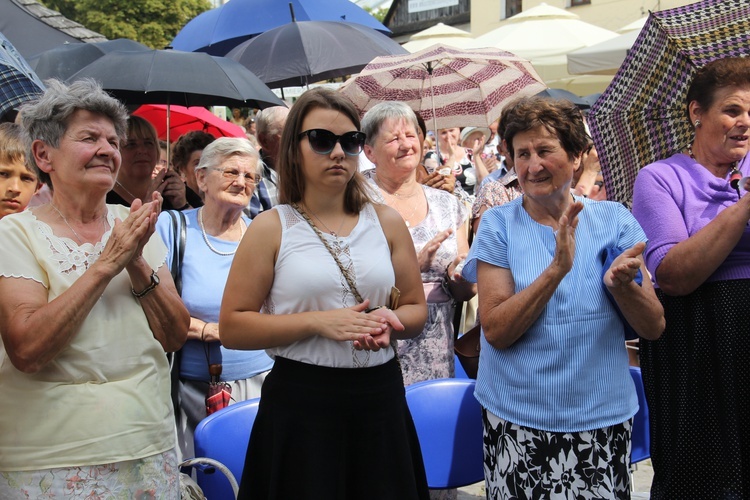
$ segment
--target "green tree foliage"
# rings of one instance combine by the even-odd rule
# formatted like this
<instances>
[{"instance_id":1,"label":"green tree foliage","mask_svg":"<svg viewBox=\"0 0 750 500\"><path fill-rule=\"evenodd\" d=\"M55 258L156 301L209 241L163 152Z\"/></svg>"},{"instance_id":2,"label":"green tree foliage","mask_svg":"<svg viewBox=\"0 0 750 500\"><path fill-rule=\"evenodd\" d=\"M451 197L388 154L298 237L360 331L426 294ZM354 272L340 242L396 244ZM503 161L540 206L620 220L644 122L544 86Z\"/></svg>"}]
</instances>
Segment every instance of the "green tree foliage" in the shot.
<instances>
[{"instance_id":1,"label":"green tree foliage","mask_svg":"<svg viewBox=\"0 0 750 500\"><path fill-rule=\"evenodd\" d=\"M208 0L42 0L47 7L57 10L67 17L103 35L109 39L124 38L135 40L153 48L165 48L185 24L197 15L211 7Z\"/></svg>"},{"instance_id":2,"label":"green tree foliage","mask_svg":"<svg viewBox=\"0 0 750 500\"><path fill-rule=\"evenodd\" d=\"M388 12L388 8L381 8L363 7L363 9L373 16L377 20L382 23L384 21L385 17ZM58 0L61 2L65 2L66 0Z\"/></svg>"}]
</instances>

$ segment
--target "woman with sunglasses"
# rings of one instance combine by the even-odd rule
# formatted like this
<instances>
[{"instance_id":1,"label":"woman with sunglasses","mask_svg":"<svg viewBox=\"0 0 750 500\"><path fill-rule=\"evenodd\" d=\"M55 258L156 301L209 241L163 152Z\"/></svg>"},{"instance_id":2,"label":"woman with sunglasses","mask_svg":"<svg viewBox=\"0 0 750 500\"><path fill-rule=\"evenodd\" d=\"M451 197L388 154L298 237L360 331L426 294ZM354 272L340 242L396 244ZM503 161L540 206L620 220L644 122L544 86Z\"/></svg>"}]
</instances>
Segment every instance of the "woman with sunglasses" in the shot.
<instances>
[{"instance_id":1,"label":"woman with sunglasses","mask_svg":"<svg viewBox=\"0 0 750 500\"><path fill-rule=\"evenodd\" d=\"M232 262L240 240L245 233L250 221L243 213L257 184L262 168L259 152L244 138L220 138L206 146L195 169L197 186L204 195L204 204L201 208L184 211L186 235L180 273L182 284L181 296L191 316L188 338L179 355L179 383L177 389L177 431L180 460L194 456L193 439L195 427L207 414L205 400L210 382L209 365L218 364L223 368L219 379L229 385L233 403L260 396L260 388L273 363L264 351L236 351L222 346L219 340L219 314L221 299ZM162 212L157 223L157 230L168 247L167 263L171 269L175 240L171 214Z\"/></svg>"},{"instance_id":2,"label":"woman with sunglasses","mask_svg":"<svg viewBox=\"0 0 750 500\"><path fill-rule=\"evenodd\" d=\"M359 115L347 98L326 88L307 90L290 110L282 136L278 163L280 204L255 218L239 248L227 284L221 309L220 334L223 345L236 349L265 349L276 361L263 386L259 410L250 439L238 498L351 499L427 499L428 493L420 448L404 394L404 388L392 341L421 333L427 314L413 245L402 219L393 209L371 203L365 182L358 172L358 158L366 138L359 130ZM399 302L388 307L394 286L400 290Z\"/></svg>"}]
</instances>

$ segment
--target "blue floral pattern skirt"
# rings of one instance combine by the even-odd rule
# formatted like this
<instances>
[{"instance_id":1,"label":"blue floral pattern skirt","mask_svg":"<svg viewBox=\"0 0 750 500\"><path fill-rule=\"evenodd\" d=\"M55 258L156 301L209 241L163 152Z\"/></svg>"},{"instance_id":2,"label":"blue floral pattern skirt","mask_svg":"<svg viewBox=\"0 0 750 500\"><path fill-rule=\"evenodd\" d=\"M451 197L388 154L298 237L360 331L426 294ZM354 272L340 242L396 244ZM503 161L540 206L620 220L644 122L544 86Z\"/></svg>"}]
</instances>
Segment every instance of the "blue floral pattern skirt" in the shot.
<instances>
[{"instance_id":1,"label":"blue floral pattern skirt","mask_svg":"<svg viewBox=\"0 0 750 500\"><path fill-rule=\"evenodd\" d=\"M629 463L630 457L632 420L608 427L591 431L563 433L543 431L517 425L504 420L483 409L484 439L484 469L488 499L630 499L630 486Z\"/></svg>"}]
</instances>

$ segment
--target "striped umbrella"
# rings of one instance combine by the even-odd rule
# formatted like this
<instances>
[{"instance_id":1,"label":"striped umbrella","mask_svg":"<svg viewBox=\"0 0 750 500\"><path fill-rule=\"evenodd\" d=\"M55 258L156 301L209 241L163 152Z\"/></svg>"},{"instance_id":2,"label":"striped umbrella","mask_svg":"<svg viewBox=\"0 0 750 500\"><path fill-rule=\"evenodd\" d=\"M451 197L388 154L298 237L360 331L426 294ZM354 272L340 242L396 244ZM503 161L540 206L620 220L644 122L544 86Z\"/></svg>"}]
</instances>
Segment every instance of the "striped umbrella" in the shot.
<instances>
[{"instance_id":1,"label":"striped umbrella","mask_svg":"<svg viewBox=\"0 0 750 500\"><path fill-rule=\"evenodd\" d=\"M4 116L7 112L18 107L24 102L35 99L43 93L44 87L41 81L7 38L0 33L0 119Z\"/></svg>"},{"instance_id":2,"label":"striped umbrella","mask_svg":"<svg viewBox=\"0 0 750 500\"><path fill-rule=\"evenodd\" d=\"M592 108L588 118L589 124L602 168L608 198L630 206L634 182L639 169L682 150L691 142L693 133L687 117L686 94L695 72L709 62L724 57L750 56L750 2L746 0L705 0L686 6L650 13L646 23L613 80Z\"/></svg>"},{"instance_id":3,"label":"striped umbrella","mask_svg":"<svg viewBox=\"0 0 750 500\"><path fill-rule=\"evenodd\" d=\"M487 127L499 117L503 107L516 97L534 95L547 88L529 61L510 53L494 48L469 49L464 50L437 44L413 54L377 57L368 64L359 75L349 80L341 89L362 113L382 101L402 101L406 103L436 130L446 128L473 126Z\"/></svg>"}]
</instances>

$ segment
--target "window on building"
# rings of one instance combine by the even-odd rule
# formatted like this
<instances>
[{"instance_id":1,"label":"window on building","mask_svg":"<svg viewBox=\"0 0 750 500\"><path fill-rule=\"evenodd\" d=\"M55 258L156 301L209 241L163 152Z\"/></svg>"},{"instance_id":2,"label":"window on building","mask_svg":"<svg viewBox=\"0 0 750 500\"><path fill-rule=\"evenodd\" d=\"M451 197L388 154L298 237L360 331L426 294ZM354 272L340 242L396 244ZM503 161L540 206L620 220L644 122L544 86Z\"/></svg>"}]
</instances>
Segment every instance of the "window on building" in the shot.
<instances>
[{"instance_id":1,"label":"window on building","mask_svg":"<svg viewBox=\"0 0 750 500\"><path fill-rule=\"evenodd\" d=\"M500 4L502 5L504 4L502 11L503 15L503 19L510 17L519 13L522 11L522 0L505 0Z\"/></svg>"}]
</instances>

